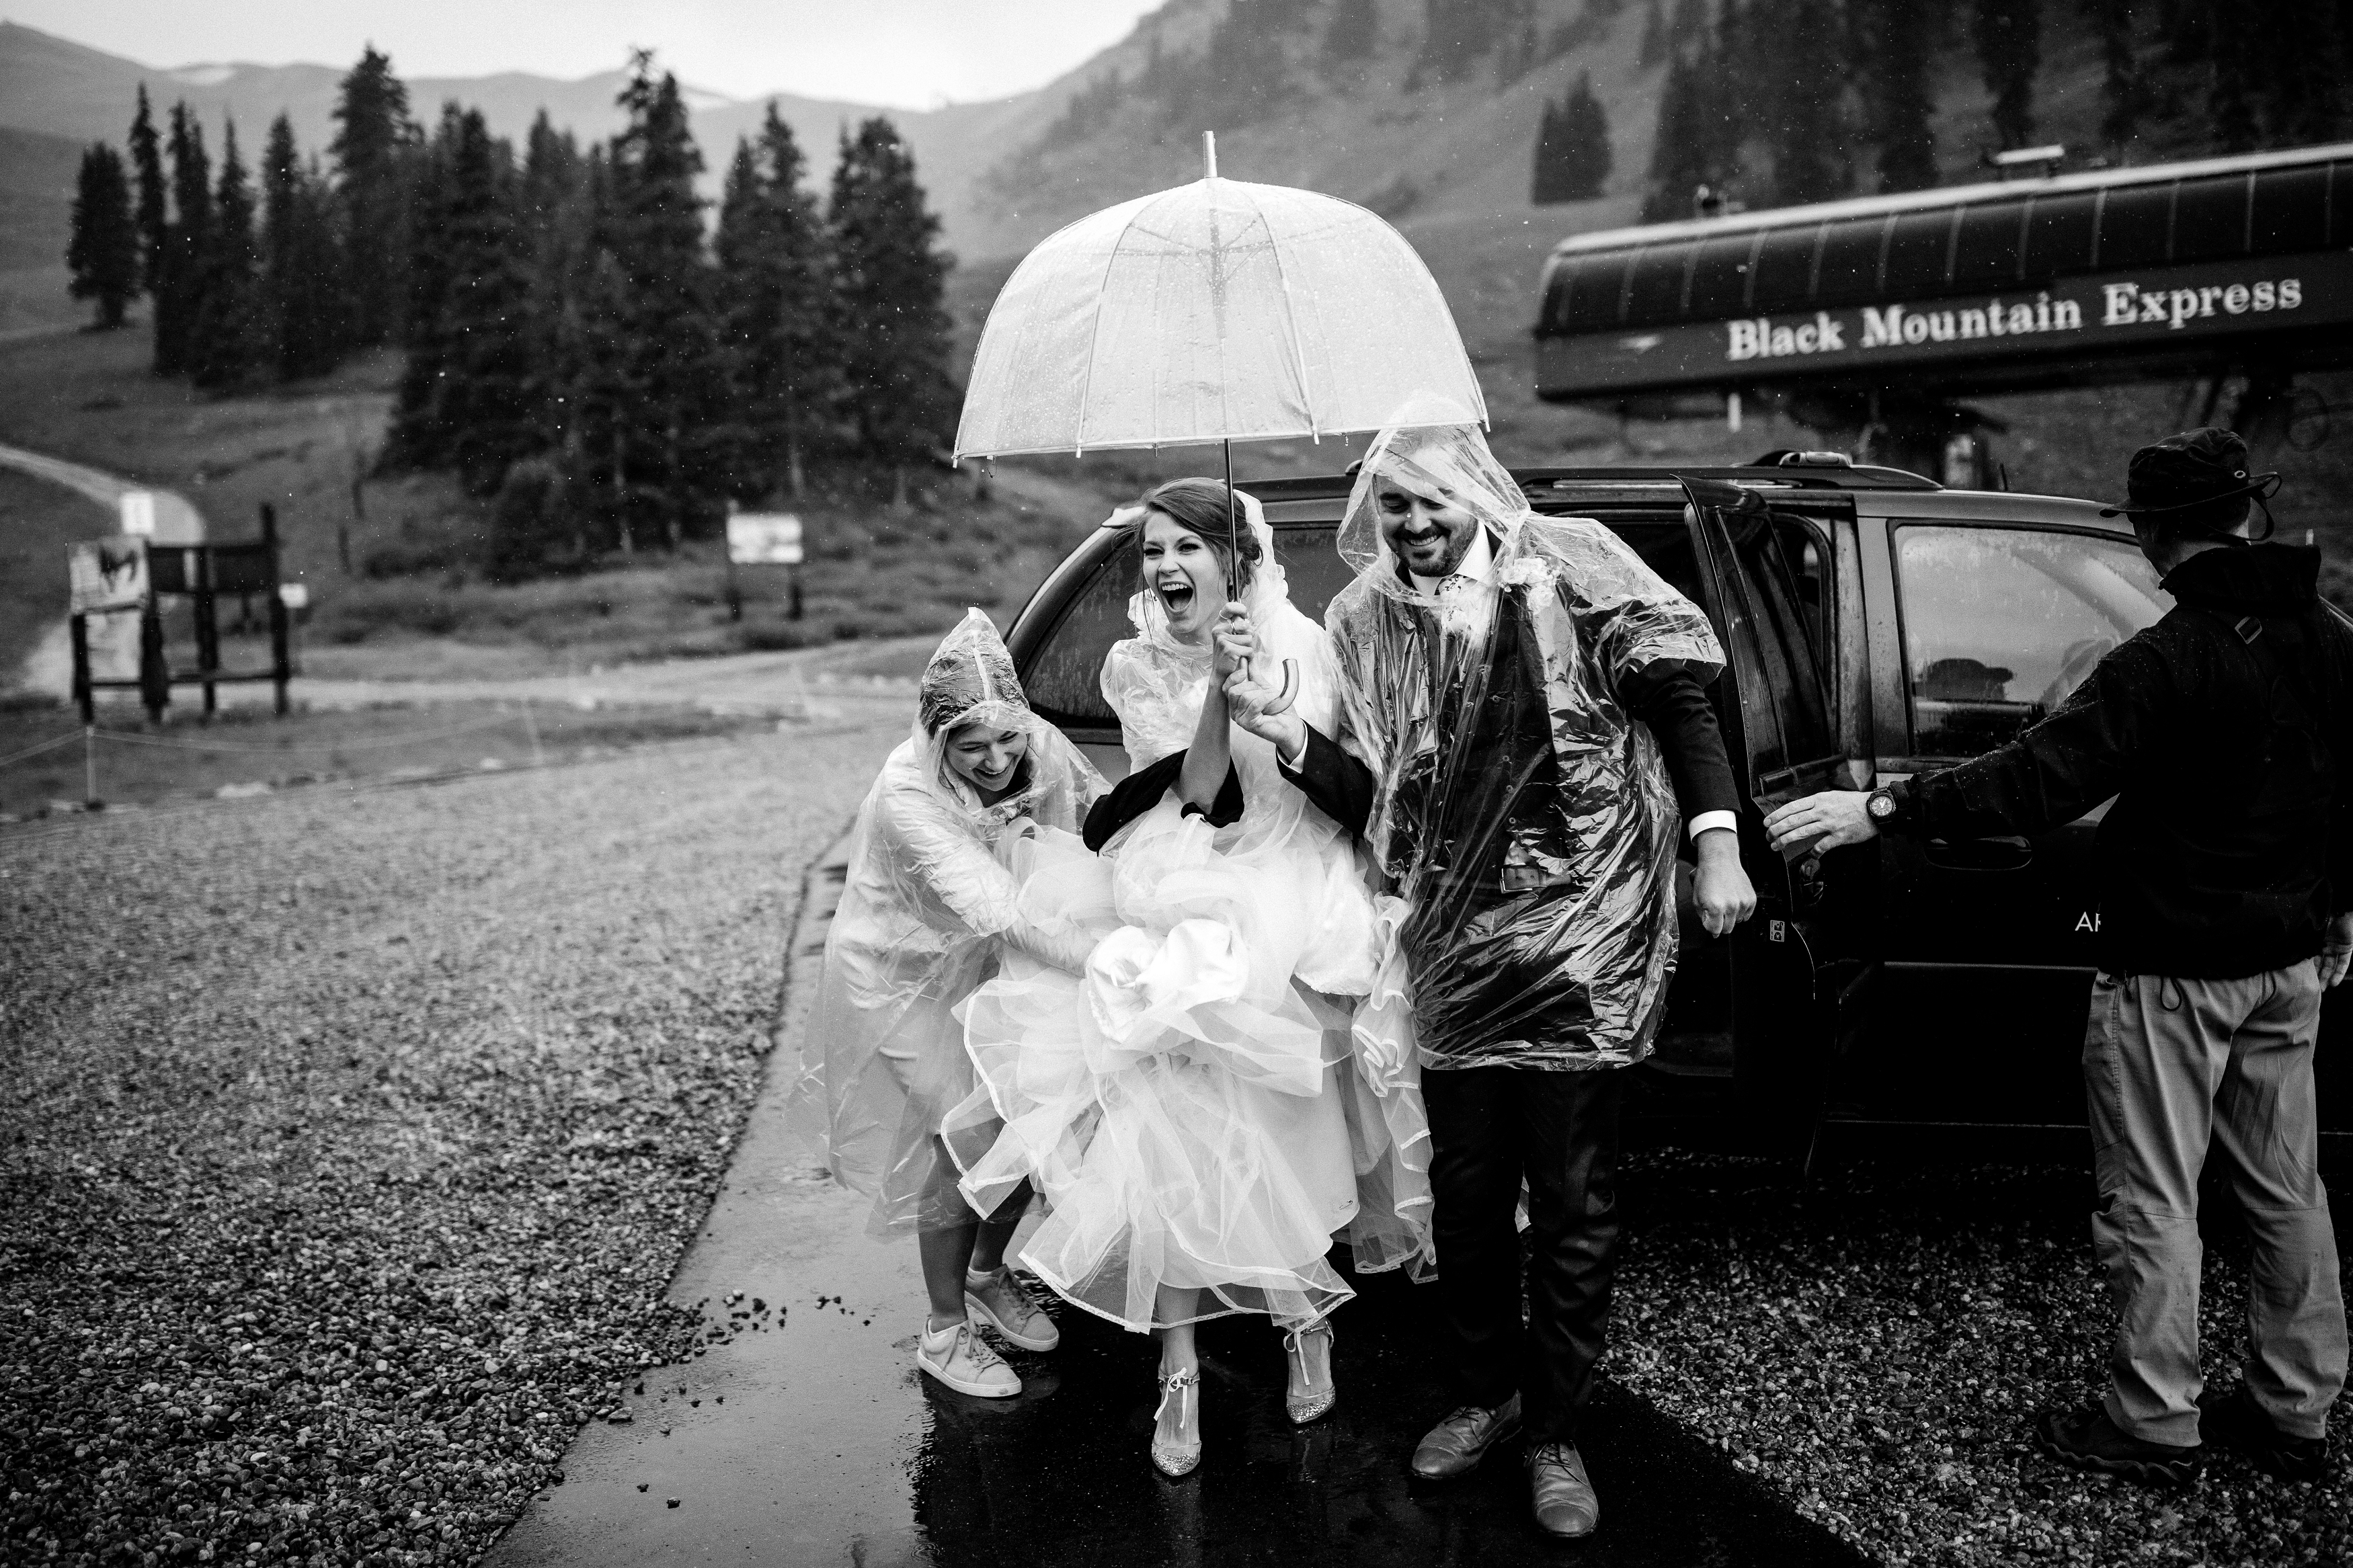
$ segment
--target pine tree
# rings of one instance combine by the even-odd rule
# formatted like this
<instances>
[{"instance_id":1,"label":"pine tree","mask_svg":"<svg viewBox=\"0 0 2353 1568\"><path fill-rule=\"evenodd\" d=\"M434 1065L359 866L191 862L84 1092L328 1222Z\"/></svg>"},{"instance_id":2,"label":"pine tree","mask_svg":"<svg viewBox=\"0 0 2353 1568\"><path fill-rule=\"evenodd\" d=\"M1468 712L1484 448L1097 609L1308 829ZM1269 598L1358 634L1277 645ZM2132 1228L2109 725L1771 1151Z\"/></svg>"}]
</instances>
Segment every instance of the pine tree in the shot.
<instances>
[{"instance_id":1,"label":"pine tree","mask_svg":"<svg viewBox=\"0 0 2353 1568\"><path fill-rule=\"evenodd\" d=\"M1662 0L1649 0L1644 26L1640 47L1639 68L1647 70L1665 62L1673 46L1673 39L1669 31Z\"/></svg>"},{"instance_id":2,"label":"pine tree","mask_svg":"<svg viewBox=\"0 0 2353 1568\"><path fill-rule=\"evenodd\" d=\"M442 331L452 274L448 213L453 204L454 167L462 111L455 101L448 101L433 133L412 150L406 161L406 199L404 227L412 248L405 268L406 292L400 319L387 330L404 344L403 372L384 449L386 467L432 469L449 465L452 433L439 416L448 399L443 384L450 370Z\"/></svg>"},{"instance_id":3,"label":"pine tree","mask_svg":"<svg viewBox=\"0 0 2353 1568\"><path fill-rule=\"evenodd\" d=\"M2234 6L2224 5L2214 8L2209 47L2211 61L2211 114L2216 139L2223 152L2234 153L2250 151L2258 144L2259 132L2254 110L2254 67L2250 19Z\"/></svg>"},{"instance_id":4,"label":"pine tree","mask_svg":"<svg viewBox=\"0 0 2353 1568\"><path fill-rule=\"evenodd\" d=\"M573 556L583 560L591 552L587 510L578 499L596 490L593 455L603 444L592 439L593 359L586 351L590 285L602 253L596 245L604 178L601 151L583 154L569 132L556 133L543 110L529 132L517 209L529 248L528 341L533 376L529 397L538 416L540 442L561 482L537 496L538 515L552 533L535 544L515 548L545 564L553 563L554 544L569 529Z\"/></svg>"},{"instance_id":5,"label":"pine tree","mask_svg":"<svg viewBox=\"0 0 2353 1568\"><path fill-rule=\"evenodd\" d=\"M1990 115L2000 147L2011 150L2030 144L2034 134L2033 93L2040 63L2041 0L1976 0L1974 35L1985 86L1995 95Z\"/></svg>"},{"instance_id":6,"label":"pine tree","mask_svg":"<svg viewBox=\"0 0 2353 1568\"><path fill-rule=\"evenodd\" d=\"M509 150L491 137L480 111L448 107L430 148L429 185L419 191L417 212L420 254L412 260L412 295L406 330L408 359L398 395L391 446L404 461L420 466L454 468L470 493L485 496L498 492L511 464L540 447L539 425L533 405L525 235L515 216Z\"/></svg>"},{"instance_id":7,"label":"pine tree","mask_svg":"<svg viewBox=\"0 0 2353 1568\"><path fill-rule=\"evenodd\" d=\"M951 262L935 247L940 220L927 209L912 157L887 118L865 120L854 138L845 132L829 201L836 342L840 343L844 407L864 456L893 466L896 495L904 501L907 467L935 448L945 435L954 399L948 373L944 281Z\"/></svg>"},{"instance_id":8,"label":"pine tree","mask_svg":"<svg viewBox=\"0 0 2353 1568\"><path fill-rule=\"evenodd\" d=\"M1538 205L1588 200L1600 195L1613 163L1606 113L1593 92L1588 73L1583 73L1557 105L1547 103L1537 145L1531 199Z\"/></svg>"},{"instance_id":9,"label":"pine tree","mask_svg":"<svg viewBox=\"0 0 2353 1568\"><path fill-rule=\"evenodd\" d=\"M1696 60L1671 58L1660 94L1659 119L1648 175L1649 190L1640 219L1646 224L1689 217L1694 191L1714 178L1707 157L1706 131L1701 121L1700 77L1704 68Z\"/></svg>"},{"instance_id":10,"label":"pine tree","mask_svg":"<svg viewBox=\"0 0 2353 1568\"><path fill-rule=\"evenodd\" d=\"M169 140L173 217L165 231L162 289L155 295L155 373L164 375L185 374L194 367L195 321L201 311L206 281L201 262L207 252L212 218L211 173L200 125L183 101L178 102L171 114Z\"/></svg>"},{"instance_id":11,"label":"pine tree","mask_svg":"<svg viewBox=\"0 0 2353 1568\"><path fill-rule=\"evenodd\" d=\"M628 281L622 331L635 397L617 435L614 464L626 507L632 493L643 498L643 510L660 525L673 547L689 534L713 531L723 515L725 465L706 415L712 401L724 393L724 368L711 300L711 273L703 254L702 204L693 182L704 165L688 129L687 112L674 76L653 77L649 54L640 52L619 100L628 125L610 144L612 195L603 241Z\"/></svg>"},{"instance_id":12,"label":"pine tree","mask_svg":"<svg viewBox=\"0 0 2353 1568\"><path fill-rule=\"evenodd\" d=\"M335 242L331 196L313 163L306 166L301 157L288 117L282 112L272 124L263 160L263 295L272 366L280 379L290 380L322 374L339 363L344 350L342 293L336 279L341 258Z\"/></svg>"},{"instance_id":13,"label":"pine tree","mask_svg":"<svg viewBox=\"0 0 2353 1568\"><path fill-rule=\"evenodd\" d=\"M252 186L238 153L234 125L225 126L221 164L205 244L198 256L203 294L192 325L190 372L197 386L231 389L251 381L268 361L255 228L256 210Z\"/></svg>"},{"instance_id":14,"label":"pine tree","mask_svg":"<svg viewBox=\"0 0 2353 1568\"><path fill-rule=\"evenodd\" d=\"M2338 133L2342 111L2343 41L2336 0L2276 0L2271 5L2248 9L2242 25L2253 30L2253 54L2262 63L2258 72L2269 89L2265 118L2268 142L2277 147L2329 142Z\"/></svg>"},{"instance_id":15,"label":"pine tree","mask_svg":"<svg viewBox=\"0 0 2353 1568\"><path fill-rule=\"evenodd\" d=\"M716 238L722 316L734 370L735 398L751 437L735 467L744 498L773 490L780 479L797 497L804 490L807 426L830 394L823 220L814 198L803 186L805 157L772 100L756 146L741 142L728 178ZM782 456L782 473L776 472L775 454Z\"/></svg>"},{"instance_id":16,"label":"pine tree","mask_svg":"<svg viewBox=\"0 0 2353 1568\"><path fill-rule=\"evenodd\" d=\"M1879 191L1885 194L1930 188L1938 183L1932 122L1934 105L1926 22L1911 0L1864 0L1871 68L1866 79L1873 98L1874 139L1878 145Z\"/></svg>"},{"instance_id":17,"label":"pine tree","mask_svg":"<svg viewBox=\"0 0 2353 1568\"><path fill-rule=\"evenodd\" d=\"M2089 11L2100 40L2104 65L2104 112L2100 135L2110 147L2120 149L2137 138L2142 117L2148 109L2147 88L2141 74L2135 47L2134 0L2090 0Z\"/></svg>"},{"instance_id":18,"label":"pine tree","mask_svg":"<svg viewBox=\"0 0 2353 1568\"><path fill-rule=\"evenodd\" d=\"M160 300L164 290L164 279L169 234L166 185L162 165L158 137L153 123L149 103L143 84L137 89L137 109L128 139L137 187L136 221L142 258L142 284L151 298Z\"/></svg>"},{"instance_id":19,"label":"pine tree","mask_svg":"<svg viewBox=\"0 0 2353 1568\"><path fill-rule=\"evenodd\" d=\"M107 143L97 142L86 151L79 166L67 258L71 274L70 292L73 298L96 300L96 327L110 330L121 327L127 303L140 289L141 256L129 185L121 156Z\"/></svg>"},{"instance_id":20,"label":"pine tree","mask_svg":"<svg viewBox=\"0 0 2353 1568\"><path fill-rule=\"evenodd\" d=\"M1831 199L1846 193L1851 176L1841 110L1841 75L1839 63L1840 16L1832 0L1781 0L1771 16L1763 81L1769 95L1761 120L1764 139L1773 156L1773 203L1786 206Z\"/></svg>"},{"instance_id":21,"label":"pine tree","mask_svg":"<svg viewBox=\"0 0 2353 1568\"><path fill-rule=\"evenodd\" d=\"M331 145L343 245L343 287L352 338L356 347L373 347L394 340L408 309L405 263L412 249L405 232L408 154L417 139L405 85L393 74L389 58L370 47L341 83L333 117L340 127Z\"/></svg>"}]
</instances>

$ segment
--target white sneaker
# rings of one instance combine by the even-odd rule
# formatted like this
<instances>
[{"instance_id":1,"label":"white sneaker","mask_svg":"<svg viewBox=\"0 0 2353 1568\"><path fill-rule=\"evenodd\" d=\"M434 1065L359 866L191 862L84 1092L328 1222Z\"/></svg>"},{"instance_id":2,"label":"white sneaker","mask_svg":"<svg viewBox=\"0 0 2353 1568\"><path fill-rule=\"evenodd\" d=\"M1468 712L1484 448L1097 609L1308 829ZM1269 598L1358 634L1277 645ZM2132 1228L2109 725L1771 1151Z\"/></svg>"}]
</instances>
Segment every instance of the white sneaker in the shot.
<instances>
[{"instance_id":1,"label":"white sneaker","mask_svg":"<svg viewBox=\"0 0 2353 1568\"><path fill-rule=\"evenodd\" d=\"M917 1360L920 1371L951 1389L971 1395L994 1398L1012 1397L1021 1393L1021 1380L966 1320L934 1332L926 1327L919 1334Z\"/></svg>"},{"instance_id":2,"label":"white sneaker","mask_svg":"<svg viewBox=\"0 0 2353 1568\"><path fill-rule=\"evenodd\" d=\"M988 1274L966 1273L965 1302L968 1315L992 1328L1018 1349L1040 1352L1054 1350L1060 1342L1057 1327L1008 1267Z\"/></svg>"}]
</instances>

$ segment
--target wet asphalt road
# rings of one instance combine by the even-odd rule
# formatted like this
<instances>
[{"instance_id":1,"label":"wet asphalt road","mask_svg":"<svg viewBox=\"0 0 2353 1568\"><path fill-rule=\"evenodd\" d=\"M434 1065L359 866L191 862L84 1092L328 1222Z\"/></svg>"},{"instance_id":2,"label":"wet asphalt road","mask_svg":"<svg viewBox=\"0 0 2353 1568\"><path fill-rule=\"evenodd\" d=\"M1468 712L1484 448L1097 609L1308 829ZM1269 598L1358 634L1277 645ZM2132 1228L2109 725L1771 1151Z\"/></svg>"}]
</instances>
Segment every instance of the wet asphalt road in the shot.
<instances>
[{"instance_id":1,"label":"wet asphalt road","mask_svg":"<svg viewBox=\"0 0 2353 1568\"><path fill-rule=\"evenodd\" d=\"M591 1424L565 1456L565 1484L544 1492L487 1560L497 1568L712 1563L891 1565L1482 1564L1571 1562L1639 1568L1760 1563L1851 1565L1868 1560L1786 1504L1698 1436L1604 1377L1581 1446L1603 1505L1602 1531L1587 1543L1557 1544L1534 1530L1516 1455L1450 1486L1416 1483L1406 1469L1413 1442L1449 1404L1431 1293L1393 1276L1366 1278L1336 1319L1340 1405L1321 1424L1295 1430L1283 1415L1280 1337L1258 1318L1226 1319L1203 1327L1205 1463L1191 1478L1170 1483L1145 1458L1154 1399L1154 1343L1053 1300L1063 1345L1045 1356L1011 1352L1026 1390L1014 1401L976 1400L944 1390L913 1370L914 1338L924 1309L914 1246L864 1235L865 1202L809 1176L783 1146L780 1115L798 1030L839 868L820 862L801 921L776 1062L720 1197L672 1287L672 1298L740 1327L684 1367L649 1373L624 1424Z\"/></svg>"}]
</instances>

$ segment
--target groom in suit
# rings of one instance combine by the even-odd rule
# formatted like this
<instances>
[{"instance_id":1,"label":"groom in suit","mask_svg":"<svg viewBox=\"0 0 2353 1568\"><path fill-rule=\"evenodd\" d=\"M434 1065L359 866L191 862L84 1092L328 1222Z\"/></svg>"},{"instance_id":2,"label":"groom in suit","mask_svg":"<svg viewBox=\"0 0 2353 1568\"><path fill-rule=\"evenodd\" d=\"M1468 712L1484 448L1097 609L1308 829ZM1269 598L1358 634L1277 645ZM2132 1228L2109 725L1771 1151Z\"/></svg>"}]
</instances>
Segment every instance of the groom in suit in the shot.
<instances>
[{"instance_id":1,"label":"groom in suit","mask_svg":"<svg viewBox=\"0 0 2353 1568\"><path fill-rule=\"evenodd\" d=\"M1411 992L1431 1140L1440 1301L1453 1346L1460 1401L1419 1442L1411 1466L1425 1479L1459 1477L1524 1430L1535 1515L1551 1535L1582 1537L1598 1524L1599 1505L1576 1445L1605 1330L1619 1231L1614 1190L1625 1068L1648 1054L1674 964L1676 858L1686 836L1694 849L1694 900L1706 930L1721 935L1754 910L1755 894L1738 859L1735 783L1704 689L1723 658L1705 616L1598 522L1537 518L1474 426L1384 432L1366 458L1340 534L1341 552L1359 572L1325 615L1346 688L1343 734L1326 737L1289 713L1266 714L1267 685L1239 670L1227 689L1238 722L1277 745L1286 774L1336 821L1356 831L1411 913L1399 939ZM1515 1210L1525 1179L1530 1224L1526 1323Z\"/></svg>"}]
</instances>

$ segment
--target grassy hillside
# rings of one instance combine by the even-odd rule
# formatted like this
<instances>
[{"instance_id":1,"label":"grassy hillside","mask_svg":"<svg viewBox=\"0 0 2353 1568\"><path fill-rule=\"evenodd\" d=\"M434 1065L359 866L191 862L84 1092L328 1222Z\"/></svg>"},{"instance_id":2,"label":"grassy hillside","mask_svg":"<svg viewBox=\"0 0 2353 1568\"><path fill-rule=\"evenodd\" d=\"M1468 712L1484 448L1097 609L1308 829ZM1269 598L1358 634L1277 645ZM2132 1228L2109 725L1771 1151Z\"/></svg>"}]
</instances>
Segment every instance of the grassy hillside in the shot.
<instances>
[{"instance_id":1,"label":"grassy hillside","mask_svg":"<svg viewBox=\"0 0 2353 1568\"><path fill-rule=\"evenodd\" d=\"M205 514L215 538L252 538L263 501L278 508L288 576L311 588L305 661L311 673L397 678L483 667L513 673L653 657L709 654L941 630L974 604L1006 616L1107 507L1098 489L1040 473L1008 474L982 498L970 473L924 475L905 514L893 512L881 486L822 479L800 510L811 539L801 621L787 619L784 578L773 572L743 574L744 618L730 617L724 557L712 543L587 574L506 587L485 582L479 563L484 511L442 475L373 476L399 362L377 354L320 380L253 395L215 399L149 375L147 333L138 330L0 341L0 439L185 492ZM111 531L103 510L51 488L0 474L0 569L8 579L0 608L12 624L0 644L0 680L64 612L66 542Z\"/></svg>"},{"instance_id":2,"label":"grassy hillside","mask_svg":"<svg viewBox=\"0 0 2353 1568\"><path fill-rule=\"evenodd\" d=\"M68 295L69 275L63 260L70 234L70 214L82 144L64 137L0 127L0 333L86 320L90 310Z\"/></svg>"}]
</instances>

